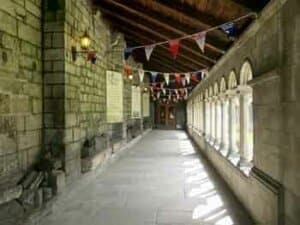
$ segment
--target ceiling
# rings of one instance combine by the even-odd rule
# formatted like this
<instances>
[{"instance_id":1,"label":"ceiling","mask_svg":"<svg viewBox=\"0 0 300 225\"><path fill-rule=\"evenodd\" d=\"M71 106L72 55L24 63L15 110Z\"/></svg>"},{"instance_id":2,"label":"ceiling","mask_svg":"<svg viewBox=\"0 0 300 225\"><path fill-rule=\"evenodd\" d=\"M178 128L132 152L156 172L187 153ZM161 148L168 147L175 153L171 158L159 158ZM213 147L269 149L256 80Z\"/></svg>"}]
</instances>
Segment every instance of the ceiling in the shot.
<instances>
[{"instance_id":1,"label":"ceiling","mask_svg":"<svg viewBox=\"0 0 300 225\"><path fill-rule=\"evenodd\" d=\"M127 43L127 47L132 47L141 45L145 45L177 38L190 34L196 33L227 22L248 14L252 12L259 13L270 0L129 0L92 0L93 6L101 11L103 17L109 21L113 29L123 33ZM146 59L143 47L133 51L133 56L135 60L144 64L144 68L149 70L175 72L192 71L196 71L205 68L211 68L226 52L232 44L245 30L254 19L256 17L252 16L244 19L236 23L236 32L234 37L229 37L220 28L207 33L205 49L203 54L194 40L190 39L181 40L179 54L175 60L170 53L168 45L167 44L156 46L152 54L149 63Z\"/></svg>"}]
</instances>

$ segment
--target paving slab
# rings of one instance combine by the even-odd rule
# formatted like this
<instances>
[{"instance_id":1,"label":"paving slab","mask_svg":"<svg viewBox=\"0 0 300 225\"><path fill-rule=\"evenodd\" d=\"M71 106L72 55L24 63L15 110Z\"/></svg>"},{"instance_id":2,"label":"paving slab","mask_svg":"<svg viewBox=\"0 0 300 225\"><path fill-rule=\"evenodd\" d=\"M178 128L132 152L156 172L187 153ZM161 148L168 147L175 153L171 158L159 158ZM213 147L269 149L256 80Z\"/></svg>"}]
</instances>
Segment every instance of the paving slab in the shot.
<instances>
[{"instance_id":1,"label":"paving slab","mask_svg":"<svg viewBox=\"0 0 300 225\"><path fill-rule=\"evenodd\" d=\"M253 225L249 216L220 178L211 167L208 162L199 155L184 131L170 131L154 130L129 149L105 169L91 179L77 183L77 187L62 194L55 205L52 214L43 219L42 225L163 225Z\"/></svg>"}]
</instances>

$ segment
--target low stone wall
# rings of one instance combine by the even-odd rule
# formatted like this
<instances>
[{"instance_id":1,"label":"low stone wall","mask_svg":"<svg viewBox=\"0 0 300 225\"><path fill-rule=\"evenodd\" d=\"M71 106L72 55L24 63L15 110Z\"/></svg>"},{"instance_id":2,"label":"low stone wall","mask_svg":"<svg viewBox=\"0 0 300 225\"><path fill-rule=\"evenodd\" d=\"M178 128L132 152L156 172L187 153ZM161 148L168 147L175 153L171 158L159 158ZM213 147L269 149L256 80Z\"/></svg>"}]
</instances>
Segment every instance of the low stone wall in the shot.
<instances>
[{"instance_id":1,"label":"low stone wall","mask_svg":"<svg viewBox=\"0 0 300 225\"><path fill-rule=\"evenodd\" d=\"M281 202L282 194L281 186L256 168L254 168L248 177L219 152L214 149L210 144L205 141L205 138L194 131L190 128L188 132L195 143L199 148L200 152L206 156L226 182L230 188L249 212L257 224L266 225L281 225L280 211L282 211L282 206Z\"/></svg>"}]
</instances>

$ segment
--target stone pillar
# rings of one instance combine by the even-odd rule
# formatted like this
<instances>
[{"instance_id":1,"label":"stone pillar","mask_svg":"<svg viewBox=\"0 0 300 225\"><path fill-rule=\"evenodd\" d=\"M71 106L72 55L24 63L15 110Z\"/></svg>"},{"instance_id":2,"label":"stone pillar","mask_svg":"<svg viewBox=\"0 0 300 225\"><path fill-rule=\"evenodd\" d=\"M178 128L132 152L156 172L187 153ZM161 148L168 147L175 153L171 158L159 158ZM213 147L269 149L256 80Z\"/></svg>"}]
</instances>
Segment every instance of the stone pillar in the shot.
<instances>
[{"instance_id":1,"label":"stone pillar","mask_svg":"<svg viewBox=\"0 0 300 225\"><path fill-rule=\"evenodd\" d=\"M239 99L240 103L240 150L240 158L239 165L242 166L246 166L250 165L251 157L249 146L248 133L249 127L250 125L248 119L249 118L249 114L248 105L250 104L251 98L248 97L251 90L247 89L247 87L244 87L240 88L240 95Z\"/></svg>"},{"instance_id":2,"label":"stone pillar","mask_svg":"<svg viewBox=\"0 0 300 225\"><path fill-rule=\"evenodd\" d=\"M223 155L227 155L229 150L229 144L228 146L229 141L230 129L229 130L230 124L230 116L229 118L230 113L229 100L225 98L225 95L222 100L222 136L221 151Z\"/></svg>"},{"instance_id":3,"label":"stone pillar","mask_svg":"<svg viewBox=\"0 0 300 225\"><path fill-rule=\"evenodd\" d=\"M235 91L230 90L229 93L229 121L230 119L229 128L229 136L230 134L229 143L229 147L228 158L229 158L235 162L237 161L238 163L239 157L238 147L236 144L236 129L235 112L236 114L234 107L234 97L236 97L236 95Z\"/></svg>"}]
</instances>

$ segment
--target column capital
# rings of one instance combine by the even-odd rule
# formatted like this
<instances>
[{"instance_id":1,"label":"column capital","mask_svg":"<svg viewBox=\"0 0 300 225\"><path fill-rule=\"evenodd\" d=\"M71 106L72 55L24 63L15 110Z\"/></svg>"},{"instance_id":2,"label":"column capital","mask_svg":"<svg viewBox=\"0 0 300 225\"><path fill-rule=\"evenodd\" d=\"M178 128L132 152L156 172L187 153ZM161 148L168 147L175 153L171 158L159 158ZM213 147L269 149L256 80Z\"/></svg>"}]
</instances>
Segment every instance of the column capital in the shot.
<instances>
[{"instance_id":1,"label":"column capital","mask_svg":"<svg viewBox=\"0 0 300 225\"><path fill-rule=\"evenodd\" d=\"M240 94L247 94L251 93L252 89L250 86L246 85L240 85L237 87L237 91L238 90Z\"/></svg>"}]
</instances>

